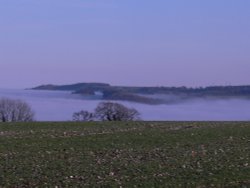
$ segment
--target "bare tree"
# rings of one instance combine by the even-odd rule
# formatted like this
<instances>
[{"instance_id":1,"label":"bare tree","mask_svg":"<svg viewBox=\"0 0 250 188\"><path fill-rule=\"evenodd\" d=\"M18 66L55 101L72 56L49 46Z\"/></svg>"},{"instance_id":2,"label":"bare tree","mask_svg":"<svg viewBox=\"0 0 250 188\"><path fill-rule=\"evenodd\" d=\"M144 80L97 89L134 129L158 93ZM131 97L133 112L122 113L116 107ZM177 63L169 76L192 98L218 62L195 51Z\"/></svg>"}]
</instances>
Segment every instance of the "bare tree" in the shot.
<instances>
[{"instance_id":1,"label":"bare tree","mask_svg":"<svg viewBox=\"0 0 250 188\"><path fill-rule=\"evenodd\" d=\"M34 113L31 108L26 102L19 100L14 100L6 98L2 98L1 100L0 98L0 122L24 122L33 121L34 119Z\"/></svg>"},{"instance_id":2,"label":"bare tree","mask_svg":"<svg viewBox=\"0 0 250 188\"><path fill-rule=\"evenodd\" d=\"M86 111L79 111L81 112L77 112L73 114L73 121L93 121L94 119L95 118L93 113Z\"/></svg>"},{"instance_id":3,"label":"bare tree","mask_svg":"<svg viewBox=\"0 0 250 188\"><path fill-rule=\"evenodd\" d=\"M128 108L123 105L118 103L108 102L102 102L101 101L95 110L95 115L99 120L106 121L129 121L138 120L140 115L138 111L137 110L132 108Z\"/></svg>"}]
</instances>

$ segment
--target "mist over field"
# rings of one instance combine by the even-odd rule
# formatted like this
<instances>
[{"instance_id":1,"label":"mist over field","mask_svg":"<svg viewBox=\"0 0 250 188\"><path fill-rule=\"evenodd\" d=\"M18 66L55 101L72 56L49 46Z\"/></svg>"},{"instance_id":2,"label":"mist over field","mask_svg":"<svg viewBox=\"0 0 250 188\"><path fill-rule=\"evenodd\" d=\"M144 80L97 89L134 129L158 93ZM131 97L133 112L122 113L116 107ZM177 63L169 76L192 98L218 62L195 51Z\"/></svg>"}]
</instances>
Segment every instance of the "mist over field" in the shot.
<instances>
[{"instance_id":1,"label":"mist over field","mask_svg":"<svg viewBox=\"0 0 250 188\"><path fill-rule=\"evenodd\" d=\"M119 101L118 102L130 107L137 109L141 114L141 118L144 120L156 120L197 121L250 121L250 100L240 99L192 99L194 100L182 101L170 104L154 105L150 105ZM35 119L38 121L67 121L72 120L72 113L83 110L93 111L100 101L101 100L94 100L88 97L75 94L72 94L68 91L47 91L25 90L4 89L0 89L0 98L5 97L13 99L22 99L29 103L35 112Z\"/></svg>"}]
</instances>

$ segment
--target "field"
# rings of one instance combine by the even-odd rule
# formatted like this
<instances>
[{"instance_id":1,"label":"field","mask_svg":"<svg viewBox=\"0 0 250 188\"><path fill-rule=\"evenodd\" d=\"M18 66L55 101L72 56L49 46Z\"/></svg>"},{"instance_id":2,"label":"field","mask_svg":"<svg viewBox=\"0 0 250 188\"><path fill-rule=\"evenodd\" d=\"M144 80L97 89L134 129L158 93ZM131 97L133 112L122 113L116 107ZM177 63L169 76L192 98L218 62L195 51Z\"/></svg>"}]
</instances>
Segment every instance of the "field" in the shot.
<instances>
[{"instance_id":1,"label":"field","mask_svg":"<svg viewBox=\"0 0 250 188\"><path fill-rule=\"evenodd\" d=\"M100 187L224 187L250 187L250 122L142 122L120 123L103 123L99 122L87 123L50 123L30 123L0 124L0 187Z\"/></svg>"}]
</instances>

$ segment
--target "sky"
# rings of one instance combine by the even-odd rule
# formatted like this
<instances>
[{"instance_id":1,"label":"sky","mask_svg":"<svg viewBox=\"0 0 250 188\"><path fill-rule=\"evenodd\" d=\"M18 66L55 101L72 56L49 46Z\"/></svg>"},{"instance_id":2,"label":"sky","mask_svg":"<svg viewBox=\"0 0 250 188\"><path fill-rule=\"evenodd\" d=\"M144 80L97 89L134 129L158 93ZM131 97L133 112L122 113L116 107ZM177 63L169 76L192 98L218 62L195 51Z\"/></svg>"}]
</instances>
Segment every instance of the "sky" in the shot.
<instances>
[{"instance_id":1,"label":"sky","mask_svg":"<svg viewBox=\"0 0 250 188\"><path fill-rule=\"evenodd\" d=\"M81 82L103 82L115 85L146 86L185 86L192 87L218 85L250 85L250 0L211 0L207 1L195 0L54 0L0 0L0 88L26 88L44 84L67 84Z\"/></svg>"}]
</instances>

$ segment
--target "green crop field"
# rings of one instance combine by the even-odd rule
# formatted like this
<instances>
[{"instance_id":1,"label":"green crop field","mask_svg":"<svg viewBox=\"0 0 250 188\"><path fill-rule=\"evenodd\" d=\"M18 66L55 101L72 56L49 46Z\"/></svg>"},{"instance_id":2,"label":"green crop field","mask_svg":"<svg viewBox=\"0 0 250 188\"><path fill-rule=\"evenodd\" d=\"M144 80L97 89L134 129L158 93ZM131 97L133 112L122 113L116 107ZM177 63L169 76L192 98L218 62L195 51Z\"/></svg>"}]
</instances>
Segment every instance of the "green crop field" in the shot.
<instances>
[{"instance_id":1,"label":"green crop field","mask_svg":"<svg viewBox=\"0 0 250 188\"><path fill-rule=\"evenodd\" d=\"M109 123L98 122L88 123L24 123L0 124L0 187L117 187L241 187L250 187L250 122L142 122L120 123L113 122Z\"/></svg>"}]
</instances>

